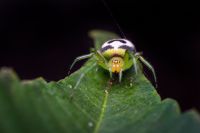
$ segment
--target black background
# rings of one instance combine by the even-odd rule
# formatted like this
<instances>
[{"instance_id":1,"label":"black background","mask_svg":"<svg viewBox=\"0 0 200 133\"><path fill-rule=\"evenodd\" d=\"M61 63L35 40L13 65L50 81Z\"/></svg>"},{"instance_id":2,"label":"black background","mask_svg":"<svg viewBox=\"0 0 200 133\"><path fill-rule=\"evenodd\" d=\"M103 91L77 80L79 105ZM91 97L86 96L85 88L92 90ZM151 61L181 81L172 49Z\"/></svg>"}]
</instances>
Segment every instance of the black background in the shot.
<instances>
[{"instance_id":1,"label":"black background","mask_svg":"<svg viewBox=\"0 0 200 133\"><path fill-rule=\"evenodd\" d=\"M92 41L88 36L87 32L92 29L103 29L113 31L120 34L116 24L103 4L101 0L27 0L20 0L16 1L8 0L2 0L0 3L0 67L5 66L12 67L18 74L21 79L32 79L41 76L48 80L58 80L64 78L67 74L70 65L75 57L89 52L89 48L93 46ZM199 19L200 15L200 9L197 3L187 2L174 2L167 1L163 2L124 0L120 1L114 0L106 0L115 18L123 30L127 38L131 40L136 46L138 51L143 51L144 55L153 65L156 70L158 78L158 91L162 98L170 97L176 99L180 104L183 111L193 108L200 110L200 68L200 23ZM74 70L80 67L81 63L74 68Z\"/></svg>"}]
</instances>

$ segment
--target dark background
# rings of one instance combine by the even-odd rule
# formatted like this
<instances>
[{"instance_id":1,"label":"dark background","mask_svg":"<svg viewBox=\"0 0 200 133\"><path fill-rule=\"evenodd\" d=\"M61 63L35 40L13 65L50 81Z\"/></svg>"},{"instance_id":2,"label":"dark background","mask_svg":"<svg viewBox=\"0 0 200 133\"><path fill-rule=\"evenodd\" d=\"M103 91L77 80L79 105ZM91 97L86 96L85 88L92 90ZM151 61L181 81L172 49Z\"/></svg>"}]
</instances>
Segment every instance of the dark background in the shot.
<instances>
[{"instance_id":1,"label":"dark background","mask_svg":"<svg viewBox=\"0 0 200 133\"><path fill-rule=\"evenodd\" d=\"M70 65L75 57L89 52L89 48L93 46L92 40L88 37L87 32L92 29L103 29L113 31L120 34L120 33L114 21L106 9L101 0L27 0L0 0L0 67L5 66L13 67L21 79L32 79L41 76L48 80L58 80L64 78L67 74ZM131 40L136 46L138 51L143 51L145 56L155 68L158 76L158 91L162 98L170 97L176 99L180 104L183 111L193 108L200 110L200 69L200 29L200 9L197 3L187 2L181 2L177 3L168 1L164 2L156 2L150 1L147 3L144 1L124 0L120 1L112 0L106 0L115 18L123 30L127 38ZM80 67L81 63L74 68L74 71Z\"/></svg>"}]
</instances>

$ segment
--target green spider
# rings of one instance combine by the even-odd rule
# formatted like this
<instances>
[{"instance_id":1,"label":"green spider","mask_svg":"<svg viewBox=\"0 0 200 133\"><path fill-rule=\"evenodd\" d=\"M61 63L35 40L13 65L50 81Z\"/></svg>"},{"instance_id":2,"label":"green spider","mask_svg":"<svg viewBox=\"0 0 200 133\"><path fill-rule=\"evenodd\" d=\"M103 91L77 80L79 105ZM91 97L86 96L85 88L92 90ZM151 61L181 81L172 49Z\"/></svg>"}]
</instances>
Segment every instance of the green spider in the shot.
<instances>
[{"instance_id":1,"label":"green spider","mask_svg":"<svg viewBox=\"0 0 200 133\"><path fill-rule=\"evenodd\" d=\"M155 71L152 65L146 60L142 57L141 53L137 52L136 53L136 49L132 42L126 39L113 39L108 41L103 44L100 50L93 50L95 51L89 54L77 57L72 64L70 68L70 71L75 64L75 63L81 60L93 57L94 55L97 62L96 63L103 68L109 71L111 79L114 73L117 73L119 76L119 82L121 82L122 78L123 71L124 71L133 67L136 75L138 72L139 67L138 60L148 67L152 72L154 77L155 83L157 82L156 80L156 76ZM80 82L80 81L84 75L82 73L81 77L78 82ZM75 85L75 89L76 87L78 85Z\"/></svg>"}]
</instances>

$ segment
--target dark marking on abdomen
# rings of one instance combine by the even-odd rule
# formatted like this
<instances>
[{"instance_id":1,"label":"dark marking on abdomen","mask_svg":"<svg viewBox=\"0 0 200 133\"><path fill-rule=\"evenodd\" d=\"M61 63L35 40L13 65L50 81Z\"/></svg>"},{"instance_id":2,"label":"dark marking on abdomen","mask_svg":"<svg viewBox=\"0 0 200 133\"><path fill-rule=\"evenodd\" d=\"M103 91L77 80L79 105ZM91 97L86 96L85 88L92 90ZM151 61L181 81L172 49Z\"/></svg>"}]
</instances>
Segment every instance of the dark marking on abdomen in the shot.
<instances>
[{"instance_id":1,"label":"dark marking on abdomen","mask_svg":"<svg viewBox=\"0 0 200 133\"><path fill-rule=\"evenodd\" d=\"M115 48L110 45L107 46L106 45L103 49L102 47L100 51L103 52L109 49L111 49Z\"/></svg>"},{"instance_id":2,"label":"dark marking on abdomen","mask_svg":"<svg viewBox=\"0 0 200 133\"><path fill-rule=\"evenodd\" d=\"M126 50L135 51L135 48L134 47L130 47L126 45L121 45L123 46L118 47Z\"/></svg>"},{"instance_id":3,"label":"dark marking on abdomen","mask_svg":"<svg viewBox=\"0 0 200 133\"><path fill-rule=\"evenodd\" d=\"M114 40L109 40L111 41L107 42L109 44L115 41L118 41L124 44L126 44L126 41L119 39L112 39Z\"/></svg>"}]
</instances>

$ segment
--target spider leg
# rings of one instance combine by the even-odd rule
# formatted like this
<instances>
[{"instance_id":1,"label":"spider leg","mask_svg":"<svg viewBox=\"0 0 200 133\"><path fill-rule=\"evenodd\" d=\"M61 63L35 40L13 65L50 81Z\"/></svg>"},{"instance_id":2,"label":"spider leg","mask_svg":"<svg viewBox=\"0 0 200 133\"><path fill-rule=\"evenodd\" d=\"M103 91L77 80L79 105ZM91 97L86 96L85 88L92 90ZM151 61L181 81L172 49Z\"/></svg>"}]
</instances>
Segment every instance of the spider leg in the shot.
<instances>
[{"instance_id":1,"label":"spider leg","mask_svg":"<svg viewBox=\"0 0 200 133\"><path fill-rule=\"evenodd\" d=\"M99 59L100 58L105 62L107 62L103 55L102 55L100 51L95 51L95 53L98 57L99 55Z\"/></svg>"},{"instance_id":2,"label":"spider leg","mask_svg":"<svg viewBox=\"0 0 200 133\"><path fill-rule=\"evenodd\" d=\"M119 82L121 82L122 78L122 69L119 73Z\"/></svg>"},{"instance_id":3,"label":"spider leg","mask_svg":"<svg viewBox=\"0 0 200 133\"><path fill-rule=\"evenodd\" d=\"M101 67L107 68L107 65L108 63L104 56L102 55L100 51L96 51L94 52L96 57L100 64L100 65L104 65Z\"/></svg>"},{"instance_id":4,"label":"spider leg","mask_svg":"<svg viewBox=\"0 0 200 133\"><path fill-rule=\"evenodd\" d=\"M135 56L132 52L128 51L130 56L132 57L133 64L134 66L135 73L137 76L139 67L138 65L137 58L138 60L137 56Z\"/></svg>"},{"instance_id":5,"label":"spider leg","mask_svg":"<svg viewBox=\"0 0 200 133\"><path fill-rule=\"evenodd\" d=\"M113 74L111 69L109 69L110 78L112 79L113 75L112 77Z\"/></svg>"},{"instance_id":6,"label":"spider leg","mask_svg":"<svg viewBox=\"0 0 200 133\"><path fill-rule=\"evenodd\" d=\"M138 66L136 58L133 56L133 61L135 72L136 76L138 73Z\"/></svg>"},{"instance_id":7,"label":"spider leg","mask_svg":"<svg viewBox=\"0 0 200 133\"><path fill-rule=\"evenodd\" d=\"M70 98L72 101L73 96L75 91L79 85L81 81L87 72L89 72L92 68L96 66L96 62L94 63L87 69L82 73L81 74L76 83L72 90L71 95L70 93Z\"/></svg>"},{"instance_id":8,"label":"spider leg","mask_svg":"<svg viewBox=\"0 0 200 133\"><path fill-rule=\"evenodd\" d=\"M75 59L70 67L69 72L68 70L68 75L69 75L71 70L76 63L81 60L86 59L92 57L94 53L90 53L90 54L80 56Z\"/></svg>"},{"instance_id":9,"label":"spider leg","mask_svg":"<svg viewBox=\"0 0 200 133\"><path fill-rule=\"evenodd\" d=\"M144 57L140 55L142 54L139 54L135 53L138 55L136 55L145 66L146 64L146 68L147 66L151 71L153 74L154 79L156 87L157 89L157 79L154 68L153 67L147 60L143 58Z\"/></svg>"},{"instance_id":10,"label":"spider leg","mask_svg":"<svg viewBox=\"0 0 200 133\"><path fill-rule=\"evenodd\" d=\"M104 68L105 69L109 71L110 77L111 79L112 77L112 72L110 68L108 66L108 62L105 58L101 53L100 51L95 51L95 55L98 60L98 64Z\"/></svg>"}]
</instances>

